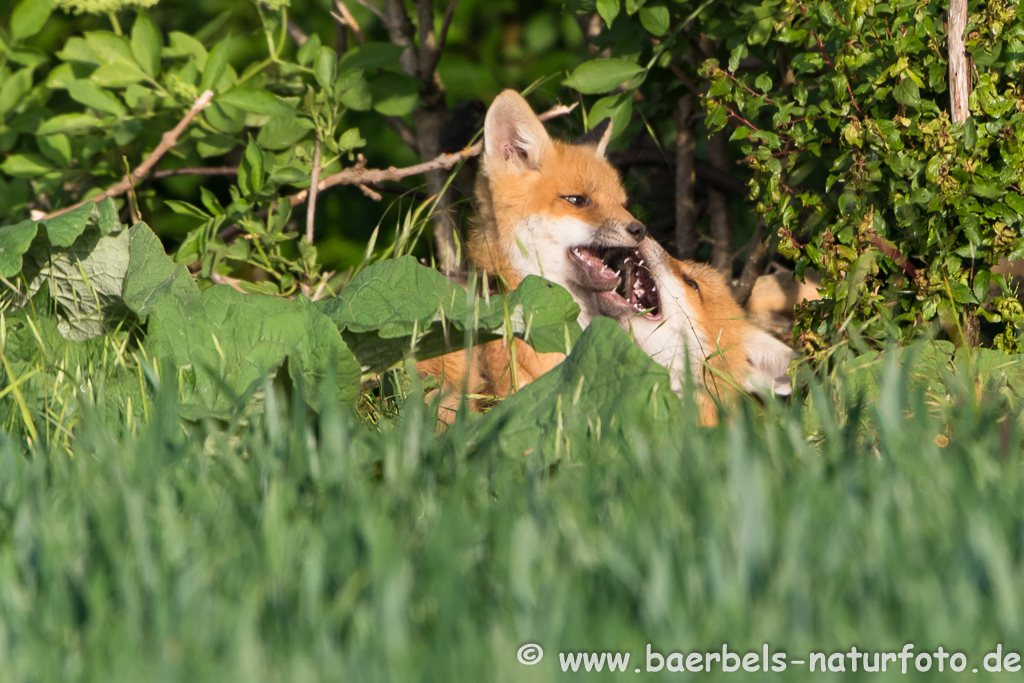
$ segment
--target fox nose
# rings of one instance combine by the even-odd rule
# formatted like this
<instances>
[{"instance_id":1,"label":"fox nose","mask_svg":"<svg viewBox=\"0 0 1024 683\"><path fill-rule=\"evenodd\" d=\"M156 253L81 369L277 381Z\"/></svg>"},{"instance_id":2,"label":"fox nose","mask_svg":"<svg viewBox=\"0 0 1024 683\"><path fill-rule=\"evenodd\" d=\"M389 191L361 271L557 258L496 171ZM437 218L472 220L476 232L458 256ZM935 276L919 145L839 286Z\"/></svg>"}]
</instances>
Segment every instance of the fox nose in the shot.
<instances>
[{"instance_id":1,"label":"fox nose","mask_svg":"<svg viewBox=\"0 0 1024 683\"><path fill-rule=\"evenodd\" d=\"M646 226L638 221L633 221L626 226L626 231L639 243L644 237L646 233Z\"/></svg>"}]
</instances>

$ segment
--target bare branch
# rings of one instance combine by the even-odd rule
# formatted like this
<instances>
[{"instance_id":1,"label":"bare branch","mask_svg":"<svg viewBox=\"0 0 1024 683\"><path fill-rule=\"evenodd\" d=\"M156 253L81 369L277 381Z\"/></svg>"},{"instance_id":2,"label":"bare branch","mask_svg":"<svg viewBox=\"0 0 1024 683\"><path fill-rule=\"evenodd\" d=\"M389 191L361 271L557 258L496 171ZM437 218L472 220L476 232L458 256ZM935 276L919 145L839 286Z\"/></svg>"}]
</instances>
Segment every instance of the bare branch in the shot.
<instances>
[{"instance_id":1,"label":"bare branch","mask_svg":"<svg viewBox=\"0 0 1024 683\"><path fill-rule=\"evenodd\" d=\"M415 0L417 14L419 55L417 61L417 74L420 80L427 84L433 83L435 79L434 74L434 60L437 54L437 44L434 26L433 0Z\"/></svg>"},{"instance_id":2,"label":"bare branch","mask_svg":"<svg viewBox=\"0 0 1024 683\"><path fill-rule=\"evenodd\" d=\"M383 196L367 184L360 183L356 185L363 193L367 197L375 201L381 201Z\"/></svg>"},{"instance_id":3,"label":"bare branch","mask_svg":"<svg viewBox=\"0 0 1024 683\"><path fill-rule=\"evenodd\" d=\"M385 0L385 9L382 19L389 36L391 42L405 49L400 59L400 66L407 74L416 76L417 70L417 57L414 41L415 30L404 4L404 0Z\"/></svg>"},{"instance_id":4,"label":"bare branch","mask_svg":"<svg viewBox=\"0 0 1024 683\"><path fill-rule=\"evenodd\" d=\"M49 219L76 209L90 202L97 203L107 198L121 195L128 191L134 183L142 180L162 157L172 148L176 145L178 139L198 113L208 106L214 94L211 90L204 91L186 114L173 129L164 133L160 142L150 155L129 175L125 176L122 180L99 195L83 200L72 205L47 214L45 218Z\"/></svg>"},{"instance_id":5,"label":"bare branch","mask_svg":"<svg viewBox=\"0 0 1024 683\"><path fill-rule=\"evenodd\" d=\"M389 115L384 117L386 122L399 137L413 150L417 150L417 139L415 134L408 124L400 117Z\"/></svg>"},{"instance_id":6,"label":"bare branch","mask_svg":"<svg viewBox=\"0 0 1024 683\"><path fill-rule=\"evenodd\" d=\"M360 155L355 165L319 180L318 192L339 185L365 185L397 180L438 170L448 170L465 160L480 154L483 146L481 141L473 145L454 153L440 155L429 161L403 168L390 167L386 169L366 169L366 158ZM573 103L572 105L557 105L548 111L539 115L540 120L544 121L564 115L574 110L577 105ZM309 190L303 190L289 197L290 202L293 207L305 202L309 195Z\"/></svg>"},{"instance_id":7,"label":"bare branch","mask_svg":"<svg viewBox=\"0 0 1024 683\"><path fill-rule=\"evenodd\" d=\"M150 177L153 180L158 180L169 177L180 176L226 176L237 175L238 167L192 167L162 170L153 172Z\"/></svg>"},{"instance_id":8,"label":"bare branch","mask_svg":"<svg viewBox=\"0 0 1024 683\"><path fill-rule=\"evenodd\" d=\"M449 31L458 2L458 0L450 0L449 4L443 17L441 31L438 38L437 49L438 57L443 50L446 44ZM436 60L435 65L436 68Z\"/></svg>"},{"instance_id":9,"label":"bare branch","mask_svg":"<svg viewBox=\"0 0 1024 683\"><path fill-rule=\"evenodd\" d=\"M335 0L335 6L339 13L331 13L334 18L343 26L347 26L351 28L356 38L360 44L365 44L366 40L358 23L342 0Z\"/></svg>"},{"instance_id":10,"label":"bare branch","mask_svg":"<svg viewBox=\"0 0 1024 683\"><path fill-rule=\"evenodd\" d=\"M242 293L249 293L238 284L242 281L241 280L234 278L222 275L216 272L212 272L210 275L210 279L214 284L223 285L227 285Z\"/></svg>"},{"instance_id":11,"label":"bare branch","mask_svg":"<svg viewBox=\"0 0 1024 683\"><path fill-rule=\"evenodd\" d=\"M458 0L450 0L443 17L440 33L435 36L433 26L432 0L418 0L420 28L420 79L432 78L446 43L448 34L455 10L458 4ZM424 26L430 27L425 40L424 34Z\"/></svg>"},{"instance_id":12,"label":"bare branch","mask_svg":"<svg viewBox=\"0 0 1024 683\"><path fill-rule=\"evenodd\" d=\"M306 240L312 244L314 235L316 197L318 190L320 171L320 141L318 135L315 142L313 165L311 180L311 185L309 191L309 200L307 209Z\"/></svg>"},{"instance_id":13,"label":"bare branch","mask_svg":"<svg viewBox=\"0 0 1024 683\"><path fill-rule=\"evenodd\" d=\"M301 47L308 39L308 35L289 17L287 21L287 31L290 37Z\"/></svg>"},{"instance_id":14,"label":"bare branch","mask_svg":"<svg viewBox=\"0 0 1024 683\"><path fill-rule=\"evenodd\" d=\"M765 225L764 220L758 220L754 233L748 243L749 253L738 282L732 288L733 295L741 307L746 307L758 277L762 275L767 264L770 259L769 244L770 239L764 239Z\"/></svg>"}]
</instances>

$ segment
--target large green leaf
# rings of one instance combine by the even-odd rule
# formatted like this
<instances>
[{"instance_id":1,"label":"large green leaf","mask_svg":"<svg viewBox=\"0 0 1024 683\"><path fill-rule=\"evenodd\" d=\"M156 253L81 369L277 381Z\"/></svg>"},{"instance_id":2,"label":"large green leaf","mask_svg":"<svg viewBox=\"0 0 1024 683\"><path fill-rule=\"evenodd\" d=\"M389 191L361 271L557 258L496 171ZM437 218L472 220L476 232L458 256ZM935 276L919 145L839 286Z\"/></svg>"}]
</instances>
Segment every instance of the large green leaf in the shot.
<instances>
[{"instance_id":1,"label":"large green leaf","mask_svg":"<svg viewBox=\"0 0 1024 683\"><path fill-rule=\"evenodd\" d=\"M127 230L104 236L95 225L89 225L69 247L58 247L43 239L37 240L26 254L23 272L28 283L29 293L34 294L44 282L48 283L50 293L59 311L58 329L63 337L78 341L98 337L109 329L108 324L123 317L122 289L129 259Z\"/></svg>"},{"instance_id":2,"label":"large green leaf","mask_svg":"<svg viewBox=\"0 0 1024 683\"><path fill-rule=\"evenodd\" d=\"M0 118L22 103L24 96L32 89L33 73L33 68L27 67L6 76L0 88Z\"/></svg>"},{"instance_id":3,"label":"large green leaf","mask_svg":"<svg viewBox=\"0 0 1024 683\"><path fill-rule=\"evenodd\" d=\"M183 414L189 418L225 414L287 360L289 372L294 380L301 376L315 397L327 373L336 372L339 399L351 403L358 393L359 367L332 321L307 301L290 301L268 296L243 294L227 286L216 286L191 299L167 296L150 309L146 349L153 357L170 359L178 369L184 401Z\"/></svg>"},{"instance_id":4,"label":"large green leaf","mask_svg":"<svg viewBox=\"0 0 1024 683\"><path fill-rule=\"evenodd\" d=\"M0 276L7 278L12 278L20 272L22 267L22 257L36 236L38 229L38 225L35 221L28 220L12 225L0 227Z\"/></svg>"},{"instance_id":5,"label":"large green leaf","mask_svg":"<svg viewBox=\"0 0 1024 683\"><path fill-rule=\"evenodd\" d=\"M485 449L492 440L500 443L501 449L516 454L535 454L546 461L571 455L571 444L597 438L613 444L628 441L632 411L644 413L642 422L668 424L682 419L680 399L671 391L668 373L641 349L610 318L595 318L583 333L566 359L556 368L512 395L487 414L474 431L479 441L477 446Z\"/></svg>"},{"instance_id":6,"label":"large green leaf","mask_svg":"<svg viewBox=\"0 0 1024 683\"><path fill-rule=\"evenodd\" d=\"M192 277L184 266L175 264L166 254L160 240L146 224L141 223L131 228L129 242L129 263L123 290L123 298L127 307L142 319L146 318L152 309L166 299L171 298L186 303L199 296L199 289Z\"/></svg>"},{"instance_id":7,"label":"large green leaf","mask_svg":"<svg viewBox=\"0 0 1024 683\"><path fill-rule=\"evenodd\" d=\"M10 24L12 37L16 41L33 36L40 31L49 17L52 10L52 0L22 0L14 10L11 16Z\"/></svg>"},{"instance_id":8,"label":"large green leaf","mask_svg":"<svg viewBox=\"0 0 1024 683\"><path fill-rule=\"evenodd\" d=\"M217 96L216 101L228 105L236 107L244 111L270 116L284 116L296 114L294 108L282 99L267 91L243 87L237 87Z\"/></svg>"},{"instance_id":9,"label":"large green leaf","mask_svg":"<svg viewBox=\"0 0 1024 683\"><path fill-rule=\"evenodd\" d=\"M150 76L156 76L160 73L163 44L162 34L156 23L147 13L139 11L132 28L130 43L134 57L145 73Z\"/></svg>"},{"instance_id":10,"label":"large green leaf","mask_svg":"<svg viewBox=\"0 0 1024 683\"><path fill-rule=\"evenodd\" d=\"M115 96L99 87L95 82L84 80L75 80L67 82L66 87L70 96L77 101L89 107L122 117L125 113L125 108Z\"/></svg>"},{"instance_id":11,"label":"large green leaf","mask_svg":"<svg viewBox=\"0 0 1024 683\"><path fill-rule=\"evenodd\" d=\"M420 360L463 348L466 330L472 330L478 341L498 339L508 331L524 339L540 352L565 352L580 333L577 318L580 310L566 290L543 279L531 276L525 279L517 289L505 296L491 295L488 300L468 296L467 292L436 271L419 264L411 255L376 263L360 272L339 297L316 304L338 326L366 374L383 371L410 353Z\"/></svg>"},{"instance_id":12,"label":"large green leaf","mask_svg":"<svg viewBox=\"0 0 1024 683\"><path fill-rule=\"evenodd\" d=\"M410 113L415 107L419 98L417 80L411 77L403 74L385 72L368 80L373 103L373 108L386 115L393 116L403 116Z\"/></svg>"},{"instance_id":13,"label":"large green leaf","mask_svg":"<svg viewBox=\"0 0 1024 683\"><path fill-rule=\"evenodd\" d=\"M350 69L364 69L383 68L396 66L405 48L389 43L370 42L360 46L356 49L347 51L341 60L338 71L342 71Z\"/></svg>"},{"instance_id":14,"label":"large green leaf","mask_svg":"<svg viewBox=\"0 0 1024 683\"><path fill-rule=\"evenodd\" d=\"M592 60L584 63L575 69L564 83L584 94L599 94L613 90L643 71L643 67L624 59L610 58Z\"/></svg>"}]
</instances>

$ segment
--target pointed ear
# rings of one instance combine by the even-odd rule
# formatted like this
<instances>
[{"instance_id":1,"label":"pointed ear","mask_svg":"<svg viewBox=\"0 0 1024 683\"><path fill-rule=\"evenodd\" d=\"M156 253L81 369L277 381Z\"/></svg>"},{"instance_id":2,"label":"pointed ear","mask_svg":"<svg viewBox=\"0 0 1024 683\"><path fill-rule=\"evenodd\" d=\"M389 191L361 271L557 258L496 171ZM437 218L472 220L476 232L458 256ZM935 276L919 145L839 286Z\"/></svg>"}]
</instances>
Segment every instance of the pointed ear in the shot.
<instances>
[{"instance_id":1,"label":"pointed ear","mask_svg":"<svg viewBox=\"0 0 1024 683\"><path fill-rule=\"evenodd\" d=\"M770 394L781 396L791 395L792 389L790 380L786 373L789 363L797 355L790 347L763 331L754 329L745 336L744 344L748 357L748 374L744 381L744 387L750 392L761 395Z\"/></svg>"},{"instance_id":2,"label":"pointed ear","mask_svg":"<svg viewBox=\"0 0 1024 683\"><path fill-rule=\"evenodd\" d=\"M594 147L596 156L602 159L605 157L605 152L613 131L612 119L606 117L578 140L576 144Z\"/></svg>"},{"instance_id":3,"label":"pointed ear","mask_svg":"<svg viewBox=\"0 0 1024 683\"><path fill-rule=\"evenodd\" d=\"M551 143L550 138L542 123L532 110L524 98L515 91L505 90L496 98L487 112L485 123L485 147L488 163L495 163L509 171L523 172L527 170L536 169Z\"/></svg>"}]
</instances>

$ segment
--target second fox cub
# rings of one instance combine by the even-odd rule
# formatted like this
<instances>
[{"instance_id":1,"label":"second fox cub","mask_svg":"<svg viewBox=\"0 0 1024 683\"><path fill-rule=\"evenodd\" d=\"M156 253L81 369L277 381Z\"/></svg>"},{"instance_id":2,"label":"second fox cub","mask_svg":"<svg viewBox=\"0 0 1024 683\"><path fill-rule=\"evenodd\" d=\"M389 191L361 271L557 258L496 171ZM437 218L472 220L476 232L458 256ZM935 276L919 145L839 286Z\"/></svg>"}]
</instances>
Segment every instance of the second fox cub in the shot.
<instances>
[{"instance_id":1,"label":"second fox cub","mask_svg":"<svg viewBox=\"0 0 1024 683\"><path fill-rule=\"evenodd\" d=\"M573 145L552 139L527 102L517 93L507 89L496 98L486 114L484 130L484 153L476 189L481 219L469 237L468 250L472 265L497 279L501 289L513 289L528 275L539 275L566 288L581 307L579 322L584 328L597 313L597 294L616 288L621 277L604 263L611 253L634 248L644 239L646 229L626 209L626 194L616 170L604 157L611 130L608 120L595 128L586 137ZM475 347L467 363L467 353L454 353L419 363L420 375L440 378L445 396L440 409L441 420L449 423L461 393L504 396L510 392L513 378L519 388L551 369L565 357L559 353L539 354L522 341L516 341L514 366L508 345L502 340Z\"/></svg>"},{"instance_id":2,"label":"second fox cub","mask_svg":"<svg viewBox=\"0 0 1024 683\"><path fill-rule=\"evenodd\" d=\"M623 279L620 288L600 294L598 308L600 313L617 319L622 326L631 331L637 344L670 372L673 390L680 392L688 375L701 392L698 397L702 424L717 422L717 404L737 392L789 394L789 380L785 373L794 353L789 347L747 321L745 313L734 299L724 276L711 266L673 259L654 240L646 239L639 248L626 255L621 265Z\"/></svg>"}]
</instances>

